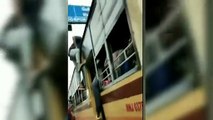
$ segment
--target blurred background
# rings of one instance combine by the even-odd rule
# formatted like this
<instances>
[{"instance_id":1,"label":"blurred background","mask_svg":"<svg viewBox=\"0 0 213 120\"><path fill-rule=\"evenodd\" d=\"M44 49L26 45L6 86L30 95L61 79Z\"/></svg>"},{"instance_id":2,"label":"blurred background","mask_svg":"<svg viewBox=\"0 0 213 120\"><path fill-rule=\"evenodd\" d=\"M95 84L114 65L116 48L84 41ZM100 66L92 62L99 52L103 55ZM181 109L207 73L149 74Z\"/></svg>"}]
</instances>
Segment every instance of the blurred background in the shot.
<instances>
[{"instance_id":1,"label":"blurred background","mask_svg":"<svg viewBox=\"0 0 213 120\"><path fill-rule=\"evenodd\" d=\"M0 119L3 120L63 120L67 111L67 72L68 74L67 65L68 67L67 58L67 1L55 0L1 0L0 3L0 56L0 93L1 97L0 102Z\"/></svg>"},{"instance_id":2,"label":"blurred background","mask_svg":"<svg viewBox=\"0 0 213 120\"><path fill-rule=\"evenodd\" d=\"M212 120L212 87L212 56L212 44L211 40L212 18L212 1L204 0L157 0L146 0L144 12L145 13L144 50L144 72L145 80L144 78L145 86L145 115L147 120Z\"/></svg>"},{"instance_id":3,"label":"blurred background","mask_svg":"<svg viewBox=\"0 0 213 120\"><path fill-rule=\"evenodd\" d=\"M76 25L72 25L72 31L67 32L67 5L89 5L92 0L71 0L67 1L55 0L1 0L0 3L0 67L0 120L63 120L67 111L67 87L69 86L74 67L71 61L68 63L67 49L72 45L72 36L82 36L86 24ZM212 81L213 70L212 41L213 34L211 32L213 27L212 22L212 1L208 0L147 0L144 4L144 30L143 61L144 87L145 95L143 112L147 120L213 120L212 112L213 108Z\"/></svg>"}]
</instances>

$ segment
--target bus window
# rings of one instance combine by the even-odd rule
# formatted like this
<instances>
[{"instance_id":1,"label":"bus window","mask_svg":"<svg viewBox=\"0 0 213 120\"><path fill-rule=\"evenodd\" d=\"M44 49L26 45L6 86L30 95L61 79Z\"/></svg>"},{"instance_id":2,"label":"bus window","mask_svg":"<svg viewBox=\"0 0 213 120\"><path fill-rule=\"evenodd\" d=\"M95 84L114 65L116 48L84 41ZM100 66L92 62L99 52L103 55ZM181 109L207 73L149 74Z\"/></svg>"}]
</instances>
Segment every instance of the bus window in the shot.
<instances>
[{"instance_id":1,"label":"bus window","mask_svg":"<svg viewBox=\"0 0 213 120\"><path fill-rule=\"evenodd\" d=\"M112 56L112 60L114 67L115 75L115 79L118 78L126 73L135 67L136 67L136 60L137 62L136 55L136 51L133 45L133 41L131 37L130 31L125 10L121 13L121 14L118 20L112 30L107 39L107 43L109 46L109 50Z\"/></svg>"},{"instance_id":2,"label":"bus window","mask_svg":"<svg viewBox=\"0 0 213 120\"><path fill-rule=\"evenodd\" d=\"M174 4L174 2L175 1L167 0L147 0L145 3L145 12L146 10L145 18L146 24L145 22L145 27L146 31L149 30L153 29L160 25L164 18L165 19L166 17L173 8L177 6L177 4ZM173 2L173 4L171 4L172 2Z\"/></svg>"},{"instance_id":3,"label":"bus window","mask_svg":"<svg viewBox=\"0 0 213 120\"><path fill-rule=\"evenodd\" d=\"M139 61L136 56L136 51L131 35L129 25L127 19L126 11L124 9L119 18L112 29L106 40L106 41L101 48L99 52L95 58L96 65L98 73L98 77L101 81L101 84L103 88L107 87L109 85L113 82L114 83L120 79L120 80L137 71ZM112 81L116 80L115 81L115 82Z\"/></svg>"},{"instance_id":4,"label":"bus window","mask_svg":"<svg viewBox=\"0 0 213 120\"><path fill-rule=\"evenodd\" d=\"M87 100L88 96L87 91L88 91L86 87L86 84L85 77L82 71L78 72L80 73L76 72L73 73L75 74L79 74L80 75L80 79L75 79L73 80L77 82L73 82L73 84L77 84L78 86L78 87L74 94L73 98L73 102L74 106L78 106L79 105L86 100Z\"/></svg>"},{"instance_id":5,"label":"bus window","mask_svg":"<svg viewBox=\"0 0 213 120\"><path fill-rule=\"evenodd\" d=\"M108 62L106 58L106 53L105 46L103 45L99 53L96 58L96 62L98 74L99 76L97 77L101 80L101 84L103 87L111 83L112 81L112 74L109 69L109 65L106 63Z\"/></svg>"}]
</instances>

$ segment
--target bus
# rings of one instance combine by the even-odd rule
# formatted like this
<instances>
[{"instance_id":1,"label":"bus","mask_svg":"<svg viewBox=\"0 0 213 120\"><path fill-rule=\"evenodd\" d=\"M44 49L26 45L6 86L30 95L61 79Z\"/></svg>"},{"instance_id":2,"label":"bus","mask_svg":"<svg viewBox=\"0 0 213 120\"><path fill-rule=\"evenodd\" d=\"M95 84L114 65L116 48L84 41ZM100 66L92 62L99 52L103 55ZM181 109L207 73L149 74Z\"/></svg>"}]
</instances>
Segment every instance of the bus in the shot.
<instances>
[{"instance_id":1,"label":"bus","mask_svg":"<svg viewBox=\"0 0 213 120\"><path fill-rule=\"evenodd\" d=\"M207 54L207 45L211 44L210 40L206 30L211 26L208 23L209 16L207 16L209 12L208 1L196 0L188 0L184 1L174 0L146 0L145 5L145 28L144 37L145 35L144 44L144 62L145 66L144 72L145 80L145 106L144 106L146 118L148 120L206 120L211 112L208 102L213 100L207 100L212 98L209 93L210 89L206 87L209 83L208 73L210 71L206 65L210 66L207 59L211 58L211 52Z\"/></svg>"},{"instance_id":2,"label":"bus","mask_svg":"<svg viewBox=\"0 0 213 120\"><path fill-rule=\"evenodd\" d=\"M74 49L79 49L79 53L74 54L70 55L70 59L75 63L75 67L70 83L68 96L73 108L73 113L77 120L93 120L97 119L116 120L142 120L142 100L143 96L142 89L142 79L143 75L142 58L142 0L93 0L85 29L81 40L81 44L75 48L73 44L68 52L70 52ZM100 87L100 101L99 101L94 97L98 95L94 91L93 83L97 79ZM101 112L100 117L96 110L97 104L101 102L103 110ZM76 54L80 54L80 63L77 63L75 58Z\"/></svg>"}]
</instances>

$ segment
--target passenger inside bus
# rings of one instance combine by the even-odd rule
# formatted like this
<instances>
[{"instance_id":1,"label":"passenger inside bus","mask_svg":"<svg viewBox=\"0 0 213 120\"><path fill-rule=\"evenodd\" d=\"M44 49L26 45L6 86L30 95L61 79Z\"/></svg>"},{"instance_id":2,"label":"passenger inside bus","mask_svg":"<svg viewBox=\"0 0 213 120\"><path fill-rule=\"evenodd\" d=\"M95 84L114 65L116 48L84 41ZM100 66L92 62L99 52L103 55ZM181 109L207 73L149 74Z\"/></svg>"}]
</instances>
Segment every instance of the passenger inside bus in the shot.
<instances>
[{"instance_id":1,"label":"passenger inside bus","mask_svg":"<svg viewBox=\"0 0 213 120\"><path fill-rule=\"evenodd\" d=\"M122 53L122 49L116 51L111 55L113 56L114 66L115 67L117 67L124 59L124 57L123 56L119 57L120 56L118 55ZM121 74L121 69L119 68L115 71L116 75L115 78L118 78Z\"/></svg>"},{"instance_id":2,"label":"passenger inside bus","mask_svg":"<svg viewBox=\"0 0 213 120\"><path fill-rule=\"evenodd\" d=\"M129 41L129 44L128 44L122 48L116 49L115 48L115 52L112 53L112 59L114 67L115 78L113 79L116 79L123 75L132 69L136 66L136 60L135 51L131 41ZM113 82L112 77L112 73L110 73L110 70L107 58L105 57L103 57L103 51L105 50L101 50L100 54L102 54L101 59L97 58L96 62L97 64L98 72L100 76L99 76L102 82L102 86L104 87L108 85Z\"/></svg>"},{"instance_id":3,"label":"passenger inside bus","mask_svg":"<svg viewBox=\"0 0 213 120\"><path fill-rule=\"evenodd\" d=\"M108 68L109 67L106 59L104 63L104 67L103 67L103 70L100 71L104 72L101 78L105 80L102 81L102 84L103 86L106 86L111 83L112 81L111 77L109 76L108 75L110 74L110 72ZM105 72L104 71L105 71ZM105 79L104 79L105 78Z\"/></svg>"},{"instance_id":4,"label":"passenger inside bus","mask_svg":"<svg viewBox=\"0 0 213 120\"><path fill-rule=\"evenodd\" d=\"M136 56L136 51L134 47L134 41L131 36L129 25L127 20L127 16L125 12L126 11L123 11L120 16L114 27L108 36L107 41L106 41L109 47L108 48L109 53L112 58L113 70L114 72L115 70L115 75L114 79L116 79L123 75L132 69L137 65L136 62L137 61Z\"/></svg>"},{"instance_id":5,"label":"passenger inside bus","mask_svg":"<svg viewBox=\"0 0 213 120\"><path fill-rule=\"evenodd\" d=\"M136 57L134 56L130 56L134 54L134 49L132 45L130 47L129 45L125 48L122 48L117 50L112 54L114 63L115 73L115 78L117 78L124 74L136 66ZM130 44L132 43L128 43ZM123 50L125 49L125 51Z\"/></svg>"}]
</instances>

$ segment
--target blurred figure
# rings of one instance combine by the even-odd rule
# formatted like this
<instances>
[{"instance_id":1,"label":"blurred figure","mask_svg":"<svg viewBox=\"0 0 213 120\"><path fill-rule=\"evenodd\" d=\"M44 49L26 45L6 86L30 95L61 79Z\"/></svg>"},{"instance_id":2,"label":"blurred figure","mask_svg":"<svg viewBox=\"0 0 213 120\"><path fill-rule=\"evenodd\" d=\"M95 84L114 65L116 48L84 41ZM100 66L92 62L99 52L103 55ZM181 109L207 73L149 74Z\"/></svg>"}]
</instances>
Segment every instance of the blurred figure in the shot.
<instances>
[{"instance_id":1,"label":"blurred figure","mask_svg":"<svg viewBox=\"0 0 213 120\"><path fill-rule=\"evenodd\" d=\"M8 59L14 62L17 66L19 70L20 75L22 76L20 82L22 82L26 92L28 103L25 103L31 111L32 117L31 119L63 119L66 113L67 101L67 55L66 57L67 51L66 52L67 39L66 28L60 31L53 25L42 19L41 15L45 1L43 0L14 0L14 4L15 12L9 21L4 29L2 38L0 42L0 47L4 49L6 52ZM45 104L46 107L43 106L46 112L44 113L40 113L40 116L36 116L33 104ZM42 99L35 102L30 101L33 96L37 91L39 95L38 99ZM53 114L50 112L55 112L59 112L57 114ZM50 94L54 92L56 94ZM18 119L23 119L21 118L15 118ZM19 89L20 85L17 89ZM10 118L13 119L13 117Z\"/></svg>"},{"instance_id":2,"label":"blurred figure","mask_svg":"<svg viewBox=\"0 0 213 120\"><path fill-rule=\"evenodd\" d=\"M45 47L42 40L42 36L39 32L39 23L40 25L41 21L39 18L39 14L42 6L43 0L36 1L30 0L14 0L15 13L7 24L4 30L3 35L3 39L1 43L1 45L3 48L7 53L9 59L15 62L19 66L20 70L24 70L25 71L39 69L38 64L39 58L42 59L41 57L42 55L44 60L44 56L47 56L46 50L44 50Z\"/></svg>"},{"instance_id":3,"label":"blurred figure","mask_svg":"<svg viewBox=\"0 0 213 120\"><path fill-rule=\"evenodd\" d=\"M79 36L74 36L73 39L73 43L69 49L69 53L70 59L71 60L73 61L74 59L74 64L79 67L80 65L80 50L82 38Z\"/></svg>"},{"instance_id":4,"label":"blurred figure","mask_svg":"<svg viewBox=\"0 0 213 120\"><path fill-rule=\"evenodd\" d=\"M144 48L145 46L145 66L144 70L145 84L146 119L151 120L207 120L207 104L206 97L211 95L206 94L205 81L209 84L206 80L207 76L205 76L206 68L206 57L205 53L206 49L206 36L208 32L206 32L206 27L208 27L206 18L207 2L200 0L194 0L180 1L176 0L172 1L168 0L162 0L158 1L150 0L145 3L146 8L145 25L146 30L145 34L146 38Z\"/></svg>"}]
</instances>

